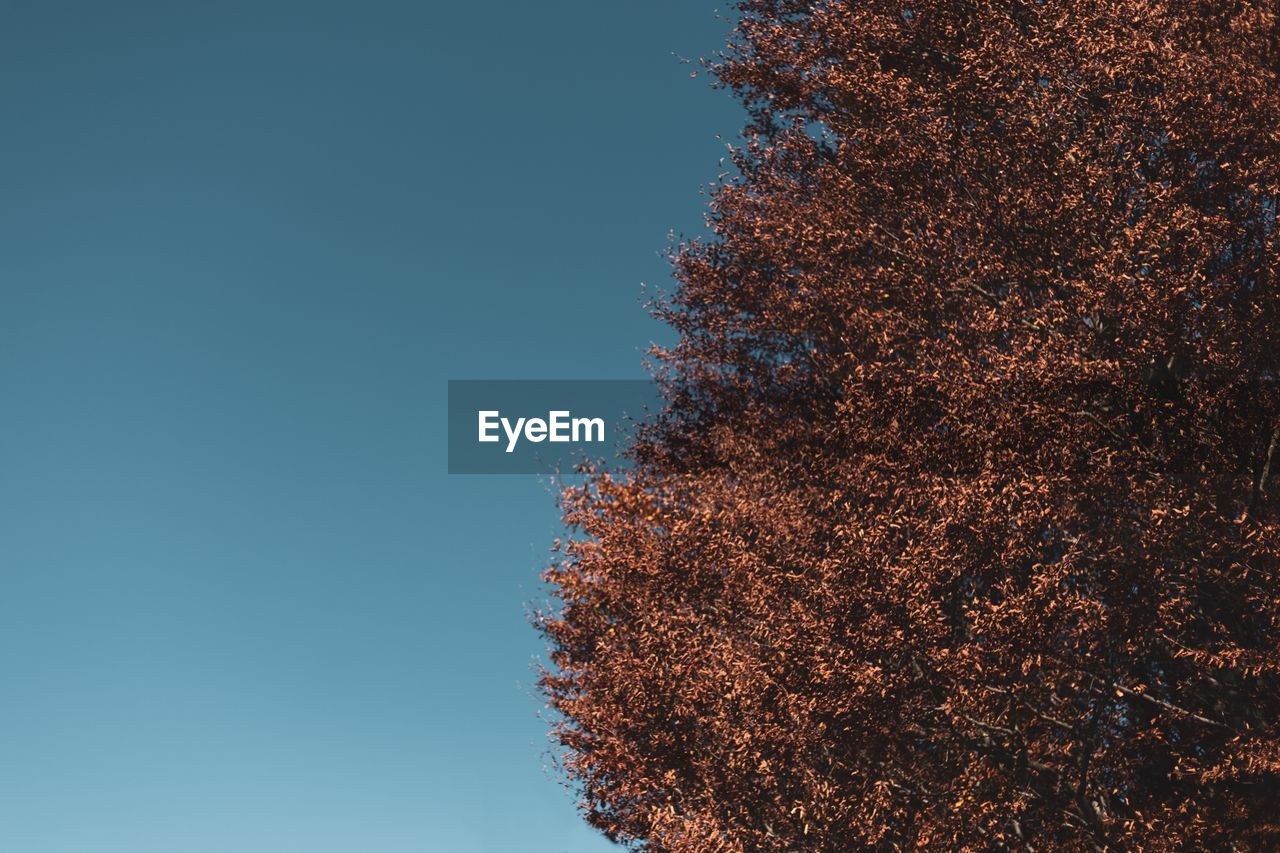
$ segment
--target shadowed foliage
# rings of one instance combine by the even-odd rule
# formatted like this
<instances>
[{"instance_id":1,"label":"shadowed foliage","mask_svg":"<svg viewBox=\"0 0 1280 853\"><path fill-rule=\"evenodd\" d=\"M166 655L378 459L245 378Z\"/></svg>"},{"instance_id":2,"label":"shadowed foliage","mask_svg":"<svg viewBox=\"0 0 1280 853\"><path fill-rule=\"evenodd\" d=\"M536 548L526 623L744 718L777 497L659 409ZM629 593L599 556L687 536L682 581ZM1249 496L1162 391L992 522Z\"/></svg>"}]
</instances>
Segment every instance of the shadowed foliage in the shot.
<instances>
[{"instance_id":1,"label":"shadowed foliage","mask_svg":"<svg viewBox=\"0 0 1280 853\"><path fill-rule=\"evenodd\" d=\"M745 2L730 49L713 67L751 116L733 175L716 186L710 237L676 247L677 291L656 310L681 336L658 360L669 407L636 441L634 471L592 475L562 498L573 533L546 573L559 603L537 618L553 649L543 686L560 719L555 732L589 820L612 838L652 851L1057 850L1280 850L1280 451L1280 327L1275 220L1280 163L1280 31L1275 3L1135 0L792 2Z\"/></svg>"}]
</instances>

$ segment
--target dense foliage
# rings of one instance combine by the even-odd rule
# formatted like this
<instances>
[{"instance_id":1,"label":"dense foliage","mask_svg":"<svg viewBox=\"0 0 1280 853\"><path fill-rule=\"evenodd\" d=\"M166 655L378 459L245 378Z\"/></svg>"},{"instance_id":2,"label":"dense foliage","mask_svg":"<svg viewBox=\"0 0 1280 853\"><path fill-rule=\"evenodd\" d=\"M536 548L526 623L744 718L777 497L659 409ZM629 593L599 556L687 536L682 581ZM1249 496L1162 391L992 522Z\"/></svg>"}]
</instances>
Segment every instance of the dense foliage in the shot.
<instances>
[{"instance_id":1,"label":"dense foliage","mask_svg":"<svg viewBox=\"0 0 1280 853\"><path fill-rule=\"evenodd\" d=\"M655 851L1280 849L1280 400L1276 206L1280 166L1280 26L1275 3L1189 0L928 0L824 2L744 1L732 46L713 68L751 115L734 173L717 187L710 214L713 236L676 248L677 291L658 311L681 335L659 364L670 407L637 442L633 472L595 475L564 496L565 519L577 530L546 574L560 602L538 618L554 654L543 685L560 719L556 732L589 820L615 839Z\"/></svg>"}]
</instances>

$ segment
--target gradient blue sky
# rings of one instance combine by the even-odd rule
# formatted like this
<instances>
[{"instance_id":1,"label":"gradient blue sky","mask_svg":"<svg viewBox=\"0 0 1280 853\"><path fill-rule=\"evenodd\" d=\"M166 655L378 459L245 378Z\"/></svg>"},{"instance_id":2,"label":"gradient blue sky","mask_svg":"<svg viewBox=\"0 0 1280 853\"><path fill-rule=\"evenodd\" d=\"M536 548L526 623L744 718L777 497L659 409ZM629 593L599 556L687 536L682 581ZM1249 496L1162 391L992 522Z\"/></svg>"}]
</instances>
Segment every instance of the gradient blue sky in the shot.
<instances>
[{"instance_id":1,"label":"gradient blue sky","mask_svg":"<svg viewBox=\"0 0 1280 853\"><path fill-rule=\"evenodd\" d=\"M704 186L741 119L732 101L670 56L713 53L729 29L711 3L669 0L510 2L5 2L0 9L0 614L0 852L40 853L395 853L399 851L599 851L610 847L582 824L549 771L533 665L543 646L524 618L558 520L546 483L534 478L446 476L445 383L448 378L639 378L643 345L661 332L640 307L640 282L664 283L666 232L700 227Z\"/></svg>"}]
</instances>

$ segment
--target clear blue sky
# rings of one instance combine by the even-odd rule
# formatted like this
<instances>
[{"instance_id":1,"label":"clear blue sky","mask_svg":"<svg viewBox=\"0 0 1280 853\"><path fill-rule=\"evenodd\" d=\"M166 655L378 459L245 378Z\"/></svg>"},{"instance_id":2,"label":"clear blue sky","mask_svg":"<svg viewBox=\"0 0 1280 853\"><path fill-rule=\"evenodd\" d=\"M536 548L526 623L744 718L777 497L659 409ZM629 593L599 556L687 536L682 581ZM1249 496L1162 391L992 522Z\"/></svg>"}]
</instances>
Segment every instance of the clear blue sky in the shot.
<instances>
[{"instance_id":1,"label":"clear blue sky","mask_svg":"<svg viewBox=\"0 0 1280 853\"><path fill-rule=\"evenodd\" d=\"M728 33L713 4L686 0L444 2L6 2L0 12L0 597L0 851L19 853L382 853L405 851L599 851L610 847L582 825L567 794L545 768L547 747L533 665L543 646L524 618L558 520L546 483L534 478L448 477L445 472L445 381L450 378L640 378L643 345L662 332L641 309L639 282L664 283L667 231L699 228L707 183L741 118L732 100L670 56L713 53Z\"/></svg>"}]
</instances>

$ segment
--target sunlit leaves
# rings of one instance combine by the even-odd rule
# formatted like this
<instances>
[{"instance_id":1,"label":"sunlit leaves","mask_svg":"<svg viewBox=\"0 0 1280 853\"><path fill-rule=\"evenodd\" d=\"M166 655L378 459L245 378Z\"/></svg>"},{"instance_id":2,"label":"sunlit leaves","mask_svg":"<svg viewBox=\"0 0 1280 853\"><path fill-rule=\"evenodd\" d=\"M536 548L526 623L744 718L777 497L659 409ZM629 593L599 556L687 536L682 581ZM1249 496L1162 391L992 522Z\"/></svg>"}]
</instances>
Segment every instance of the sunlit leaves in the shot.
<instances>
[{"instance_id":1,"label":"sunlit leaves","mask_svg":"<svg viewBox=\"0 0 1280 853\"><path fill-rule=\"evenodd\" d=\"M544 678L568 772L582 787L586 817L613 837L658 851L1096 849L1262 850L1280 848L1280 452L1280 305L1275 211L1280 183L1280 35L1273 6L1251 2L750 2L717 73L750 108L749 128L709 212L715 238L676 247L677 292L657 310L680 334L680 344L659 355L670 407L633 448L639 465L626 477L595 476L564 495L565 520L576 530L546 574L560 600L539 617L556 667Z\"/></svg>"}]
</instances>

